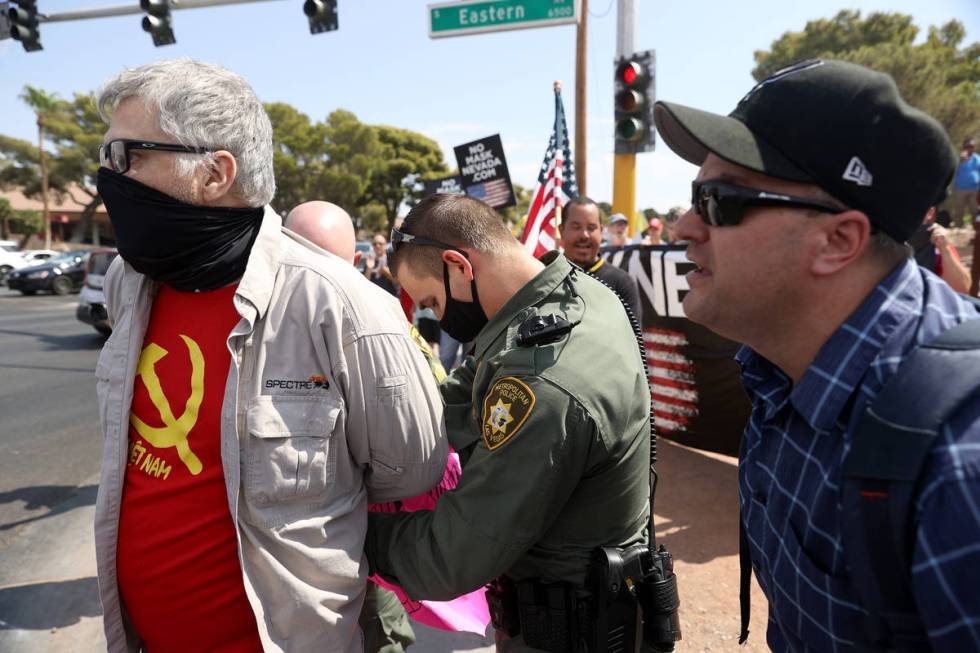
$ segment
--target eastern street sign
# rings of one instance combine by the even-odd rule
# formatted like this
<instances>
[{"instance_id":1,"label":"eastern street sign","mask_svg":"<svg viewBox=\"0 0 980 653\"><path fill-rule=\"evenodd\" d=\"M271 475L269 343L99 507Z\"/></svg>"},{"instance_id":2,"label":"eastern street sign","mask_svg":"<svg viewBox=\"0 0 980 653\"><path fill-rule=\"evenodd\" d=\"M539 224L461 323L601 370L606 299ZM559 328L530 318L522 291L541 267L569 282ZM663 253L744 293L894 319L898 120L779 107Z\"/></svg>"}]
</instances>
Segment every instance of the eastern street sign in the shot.
<instances>
[{"instance_id":1,"label":"eastern street sign","mask_svg":"<svg viewBox=\"0 0 980 653\"><path fill-rule=\"evenodd\" d=\"M464 0L460 2L442 2L428 6L430 38L458 36L484 32L530 28L573 23L577 23L581 14L580 0Z\"/></svg>"}]
</instances>

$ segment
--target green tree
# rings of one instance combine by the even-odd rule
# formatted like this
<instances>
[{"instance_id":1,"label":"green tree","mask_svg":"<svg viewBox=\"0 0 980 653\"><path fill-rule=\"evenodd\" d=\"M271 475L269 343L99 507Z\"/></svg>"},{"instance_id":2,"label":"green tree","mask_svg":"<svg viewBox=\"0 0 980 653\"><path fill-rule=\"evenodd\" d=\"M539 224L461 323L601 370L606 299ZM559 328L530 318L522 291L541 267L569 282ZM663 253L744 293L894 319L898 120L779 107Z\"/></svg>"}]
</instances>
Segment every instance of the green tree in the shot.
<instances>
[{"instance_id":1,"label":"green tree","mask_svg":"<svg viewBox=\"0 0 980 653\"><path fill-rule=\"evenodd\" d=\"M0 239L8 239L11 233L10 226L10 220L14 217L14 213L8 199L0 197Z\"/></svg>"},{"instance_id":2,"label":"green tree","mask_svg":"<svg viewBox=\"0 0 980 653\"><path fill-rule=\"evenodd\" d=\"M980 42L964 46L965 29L959 21L952 20L939 27L929 27L927 40L919 44L913 43L919 31L910 15L895 13L873 13L862 19L860 11L844 10L832 18L809 21L801 32L787 32L773 42L769 50L755 51L756 68L751 72L758 81L787 65L808 58L832 58L850 61L891 74L906 101L936 118L944 127L952 143L957 146L965 136L975 135L980 128Z\"/></svg>"},{"instance_id":3,"label":"green tree","mask_svg":"<svg viewBox=\"0 0 980 653\"><path fill-rule=\"evenodd\" d=\"M522 234L533 197L532 194L533 190L514 183L513 186L517 205L497 211L506 224L510 227L513 233L518 237Z\"/></svg>"},{"instance_id":4,"label":"green tree","mask_svg":"<svg viewBox=\"0 0 980 653\"><path fill-rule=\"evenodd\" d=\"M39 148L27 141L0 135L0 188L19 187L27 197L45 197L45 176L48 189L58 199L68 196L84 206L80 221L75 224L70 241L81 242L90 229L93 215L102 203L94 187L98 168L98 149L107 127L98 114L93 94L76 94L71 101L55 98L52 102L43 106L44 139L46 144L54 146L54 152L45 152L43 171ZM54 98L50 94L27 87L35 92L34 101L39 97Z\"/></svg>"},{"instance_id":5,"label":"green tree","mask_svg":"<svg viewBox=\"0 0 980 653\"><path fill-rule=\"evenodd\" d=\"M375 126L360 122L354 113L340 109L331 112L323 123L315 122L289 105L281 103L265 104L273 126L274 158L277 192L274 204L280 211L286 211L304 201L319 199L331 201L347 209L361 228L377 231L390 231L402 203L420 197L421 186L416 182L421 178L439 176L447 171L438 143L416 132L389 126Z\"/></svg>"},{"instance_id":6,"label":"green tree","mask_svg":"<svg viewBox=\"0 0 980 653\"><path fill-rule=\"evenodd\" d=\"M322 127L312 122L309 117L286 103L268 103L263 106L269 116L273 131L273 163L277 189L272 204L280 211L286 212L303 201L318 199L311 191L311 177L317 175L326 164L326 146Z\"/></svg>"},{"instance_id":7,"label":"green tree","mask_svg":"<svg viewBox=\"0 0 980 653\"><path fill-rule=\"evenodd\" d=\"M448 172L440 145L430 138L414 131L383 125L376 127L381 147L380 159L365 193L366 201L379 203L385 208L387 219L387 230L393 226L401 205L406 202L414 202L421 198L422 192L421 179L442 176Z\"/></svg>"},{"instance_id":8,"label":"green tree","mask_svg":"<svg viewBox=\"0 0 980 653\"><path fill-rule=\"evenodd\" d=\"M36 113L38 130L38 163L41 187L41 194L44 208L45 236L45 248L50 248L51 238L48 189L49 183L45 148L45 129L49 118L61 108L62 102L55 95L27 85L20 97Z\"/></svg>"}]
</instances>

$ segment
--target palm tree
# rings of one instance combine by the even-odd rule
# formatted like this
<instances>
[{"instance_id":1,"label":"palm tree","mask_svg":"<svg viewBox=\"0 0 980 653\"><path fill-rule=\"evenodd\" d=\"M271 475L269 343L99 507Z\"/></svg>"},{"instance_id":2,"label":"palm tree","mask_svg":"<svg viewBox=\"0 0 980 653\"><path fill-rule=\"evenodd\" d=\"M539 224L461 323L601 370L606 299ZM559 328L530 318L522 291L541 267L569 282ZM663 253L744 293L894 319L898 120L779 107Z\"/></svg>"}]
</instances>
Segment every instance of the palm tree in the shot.
<instances>
[{"instance_id":1,"label":"palm tree","mask_svg":"<svg viewBox=\"0 0 980 653\"><path fill-rule=\"evenodd\" d=\"M37 123L39 131L38 140L39 159L42 189L43 217L45 228L45 249L50 249L51 243L51 227L48 197L48 181L44 145L46 119L57 111L62 101L56 95L27 85L19 97L37 114Z\"/></svg>"}]
</instances>

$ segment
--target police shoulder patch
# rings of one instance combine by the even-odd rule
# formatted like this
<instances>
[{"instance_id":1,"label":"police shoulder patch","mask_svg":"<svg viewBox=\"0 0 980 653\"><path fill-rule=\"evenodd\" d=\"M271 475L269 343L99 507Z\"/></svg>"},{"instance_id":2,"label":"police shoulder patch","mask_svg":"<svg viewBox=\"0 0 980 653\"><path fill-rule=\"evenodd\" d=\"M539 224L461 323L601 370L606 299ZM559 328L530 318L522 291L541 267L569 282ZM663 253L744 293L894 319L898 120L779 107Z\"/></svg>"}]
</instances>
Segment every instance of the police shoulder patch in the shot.
<instances>
[{"instance_id":1,"label":"police shoulder patch","mask_svg":"<svg viewBox=\"0 0 980 653\"><path fill-rule=\"evenodd\" d=\"M483 408L482 431L483 440L488 450L492 451L501 446L517 434L533 410L536 400L535 394L528 385L514 377L503 377L495 382L485 396Z\"/></svg>"}]
</instances>

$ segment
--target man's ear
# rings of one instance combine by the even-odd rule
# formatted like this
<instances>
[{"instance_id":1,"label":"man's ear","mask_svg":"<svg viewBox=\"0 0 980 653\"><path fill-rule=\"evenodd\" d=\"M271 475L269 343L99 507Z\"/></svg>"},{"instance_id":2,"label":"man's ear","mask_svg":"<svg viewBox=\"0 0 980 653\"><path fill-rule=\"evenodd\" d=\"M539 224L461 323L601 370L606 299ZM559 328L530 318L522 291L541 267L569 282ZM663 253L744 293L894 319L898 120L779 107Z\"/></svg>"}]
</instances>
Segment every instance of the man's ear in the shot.
<instances>
[{"instance_id":1,"label":"man's ear","mask_svg":"<svg viewBox=\"0 0 980 653\"><path fill-rule=\"evenodd\" d=\"M237 176L237 162L232 154L224 150L218 150L212 154L212 162L202 188L202 194L204 201L208 204L226 204L230 199L230 192Z\"/></svg>"},{"instance_id":2,"label":"man's ear","mask_svg":"<svg viewBox=\"0 0 980 653\"><path fill-rule=\"evenodd\" d=\"M455 267L459 268L467 281L472 281L474 277L471 263L468 257L459 251L451 249L443 250L442 259L450 268Z\"/></svg>"},{"instance_id":3,"label":"man's ear","mask_svg":"<svg viewBox=\"0 0 980 653\"><path fill-rule=\"evenodd\" d=\"M856 210L851 210L832 216L820 229L814 257L811 263L811 272L819 276L828 276L838 272L854 262L867 250L871 237L871 222L865 214Z\"/></svg>"}]
</instances>

